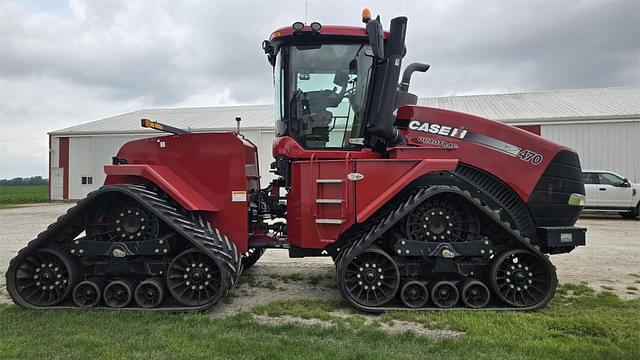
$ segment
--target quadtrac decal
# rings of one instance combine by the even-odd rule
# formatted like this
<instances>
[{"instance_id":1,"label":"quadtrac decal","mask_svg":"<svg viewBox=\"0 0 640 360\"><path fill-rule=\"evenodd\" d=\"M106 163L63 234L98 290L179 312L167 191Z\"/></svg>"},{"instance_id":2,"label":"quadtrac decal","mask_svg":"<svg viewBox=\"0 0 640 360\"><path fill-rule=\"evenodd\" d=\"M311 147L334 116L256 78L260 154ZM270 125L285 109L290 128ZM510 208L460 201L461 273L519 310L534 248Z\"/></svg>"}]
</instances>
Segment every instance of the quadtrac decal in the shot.
<instances>
[{"instance_id":1,"label":"quadtrac decal","mask_svg":"<svg viewBox=\"0 0 640 360\"><path fill-rule=\"evenodd\" d=\"M427 123L414 120L409 122L409 129L423 132L427 133L440 135L460 139L464 139L467 134L467 130L454 127L447 126L434 123Z\"/></svg>"},{"instance_id":2,"label":"quadtrac decal","mask_svg":"<svg viewBox=\"0 0 640 360\"><path fill-rule=\"evenodd\" d=\"M458 145L454 143L449 142L442 140L426 137L421 137L423 136L416 138L417 141L426 144L433 145L449 149L457 149Z\"/></svg>"}]
</instances>

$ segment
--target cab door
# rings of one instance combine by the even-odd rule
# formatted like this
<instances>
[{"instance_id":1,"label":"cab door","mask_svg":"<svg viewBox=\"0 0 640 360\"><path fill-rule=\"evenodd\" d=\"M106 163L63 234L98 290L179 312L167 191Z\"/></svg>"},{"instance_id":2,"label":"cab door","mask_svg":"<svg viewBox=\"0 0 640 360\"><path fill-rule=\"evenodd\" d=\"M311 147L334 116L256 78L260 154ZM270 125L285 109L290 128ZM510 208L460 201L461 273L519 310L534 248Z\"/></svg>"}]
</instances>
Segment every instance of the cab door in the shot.
<instances>
[{"instance_id":1,"label":"cab door","mask_svg":"<svg viewBox=\"0 0 640 360\"><path fill-rule=\"evenodd\" d=\"M585 203L585 207L589 208L590 207L597 207L599 204L599 178L597 173L584 173L583 178L586 196Z\"/></svg>"},{"instance_id":2,"label":"cab door","mask_svg":"<svg viewBox=\"0 0 640 360\"><path fill-rule=\"evenodd\" d=\"M632 188L625 185L624 179L616 175L609 173L598 173L599 180L598 191L598 195L600 206L607 207L623 208L632 207Z\"/></svg>"}]
</instances>

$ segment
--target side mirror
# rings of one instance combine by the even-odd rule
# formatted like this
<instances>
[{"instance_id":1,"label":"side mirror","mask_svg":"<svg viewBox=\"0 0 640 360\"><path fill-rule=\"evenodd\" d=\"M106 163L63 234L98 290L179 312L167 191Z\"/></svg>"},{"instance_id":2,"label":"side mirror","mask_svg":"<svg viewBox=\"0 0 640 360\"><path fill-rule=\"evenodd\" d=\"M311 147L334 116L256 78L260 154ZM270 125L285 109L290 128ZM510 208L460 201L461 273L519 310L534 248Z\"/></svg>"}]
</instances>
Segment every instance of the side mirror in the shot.
<instances>
[{"instance_id":1,"label":"side mirror","mask_svg":"<svg viewBox=\"0 0 640 360\"><path fill-rule=\"evenodd\" d=\"M336 85L342 87L340 88L344 88L347 86L349 78L349 74L345 71L339 71L335 74L333 82Z\"/></svg>"},{"instance_id":2,"label":"side mirror","mask_svg":"<svg viewBox=\"0 0 640 360\"><path fill-rule=\"evenodd\" d=\"M619 186L624 187L631 187L631 185L628 179L629 178L624 178L622 184Z\"/></svg>"},{"instance_id":3,"label":"side mirror","mask_svg":"<svg viewBox=\"0 0 640 360\"><path fill-rule=\"evenodd\" d=\"M368 36L369 42L375 58L380 59L384 58L384 31L382 27L381 21L379 15L375 20L371 20L367 22L366 29Z\"/></svg>"}]
</instances>

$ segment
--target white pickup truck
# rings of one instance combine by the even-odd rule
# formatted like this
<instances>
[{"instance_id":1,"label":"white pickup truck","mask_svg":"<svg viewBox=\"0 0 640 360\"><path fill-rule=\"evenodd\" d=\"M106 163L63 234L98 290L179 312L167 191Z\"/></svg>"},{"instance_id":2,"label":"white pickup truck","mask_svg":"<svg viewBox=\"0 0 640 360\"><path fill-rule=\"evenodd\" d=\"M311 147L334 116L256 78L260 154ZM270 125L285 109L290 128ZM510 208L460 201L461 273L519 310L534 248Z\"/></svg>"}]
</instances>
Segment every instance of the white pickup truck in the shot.
<instances>
[{"instance_id":1,"label":"white pickup truck","mask_svg":"<svg viewBox=\"0 0 640 360\"><path fill-rule=\"evenodd\" d=\"M631 183L628 179L610 171L600 170L583 170L583 178L586 192L585 211L616 212L626 218L640 218L640 184Z\"/></svg>"}]
</instances>

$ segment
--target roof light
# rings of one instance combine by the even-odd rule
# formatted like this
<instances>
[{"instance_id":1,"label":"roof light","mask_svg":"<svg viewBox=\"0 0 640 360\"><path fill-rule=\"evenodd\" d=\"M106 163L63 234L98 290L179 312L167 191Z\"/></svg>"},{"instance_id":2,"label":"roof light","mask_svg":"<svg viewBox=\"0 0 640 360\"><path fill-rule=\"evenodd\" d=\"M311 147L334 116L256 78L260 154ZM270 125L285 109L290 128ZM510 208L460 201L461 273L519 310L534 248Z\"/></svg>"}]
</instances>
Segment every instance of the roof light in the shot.
<instances>
[{"instance_id":1,"label":"roof light","mask_svg":"<svg viewBox=\"0 0 640 360\"><path fill-rule=\"evenodd\" d=\"M312 22L310 25L311 29L314 31L319 32L321 28L321 24L318 22Z\"/></svg>"},{"instance_id":2,"label":"roof light","mask_svg":"<svg viewBox=\"0 0 640 360\"><path fill-rule=\"evenodd\" d=\"M362 22L364 23L368 23L371 19L371 12L369 8L363 8L362 13Z\"/></svg>"},{"instance_id":3,"label":"roof light","mask_svg":"<svg viewBox=\"0 0 640 360\"><path fill-rule=\"evenodd\" d=\"M292 29L295 31L300 31L304 29L304 23L300 22L294 22L292 26Z\"/></svg>"}]
</instances>

